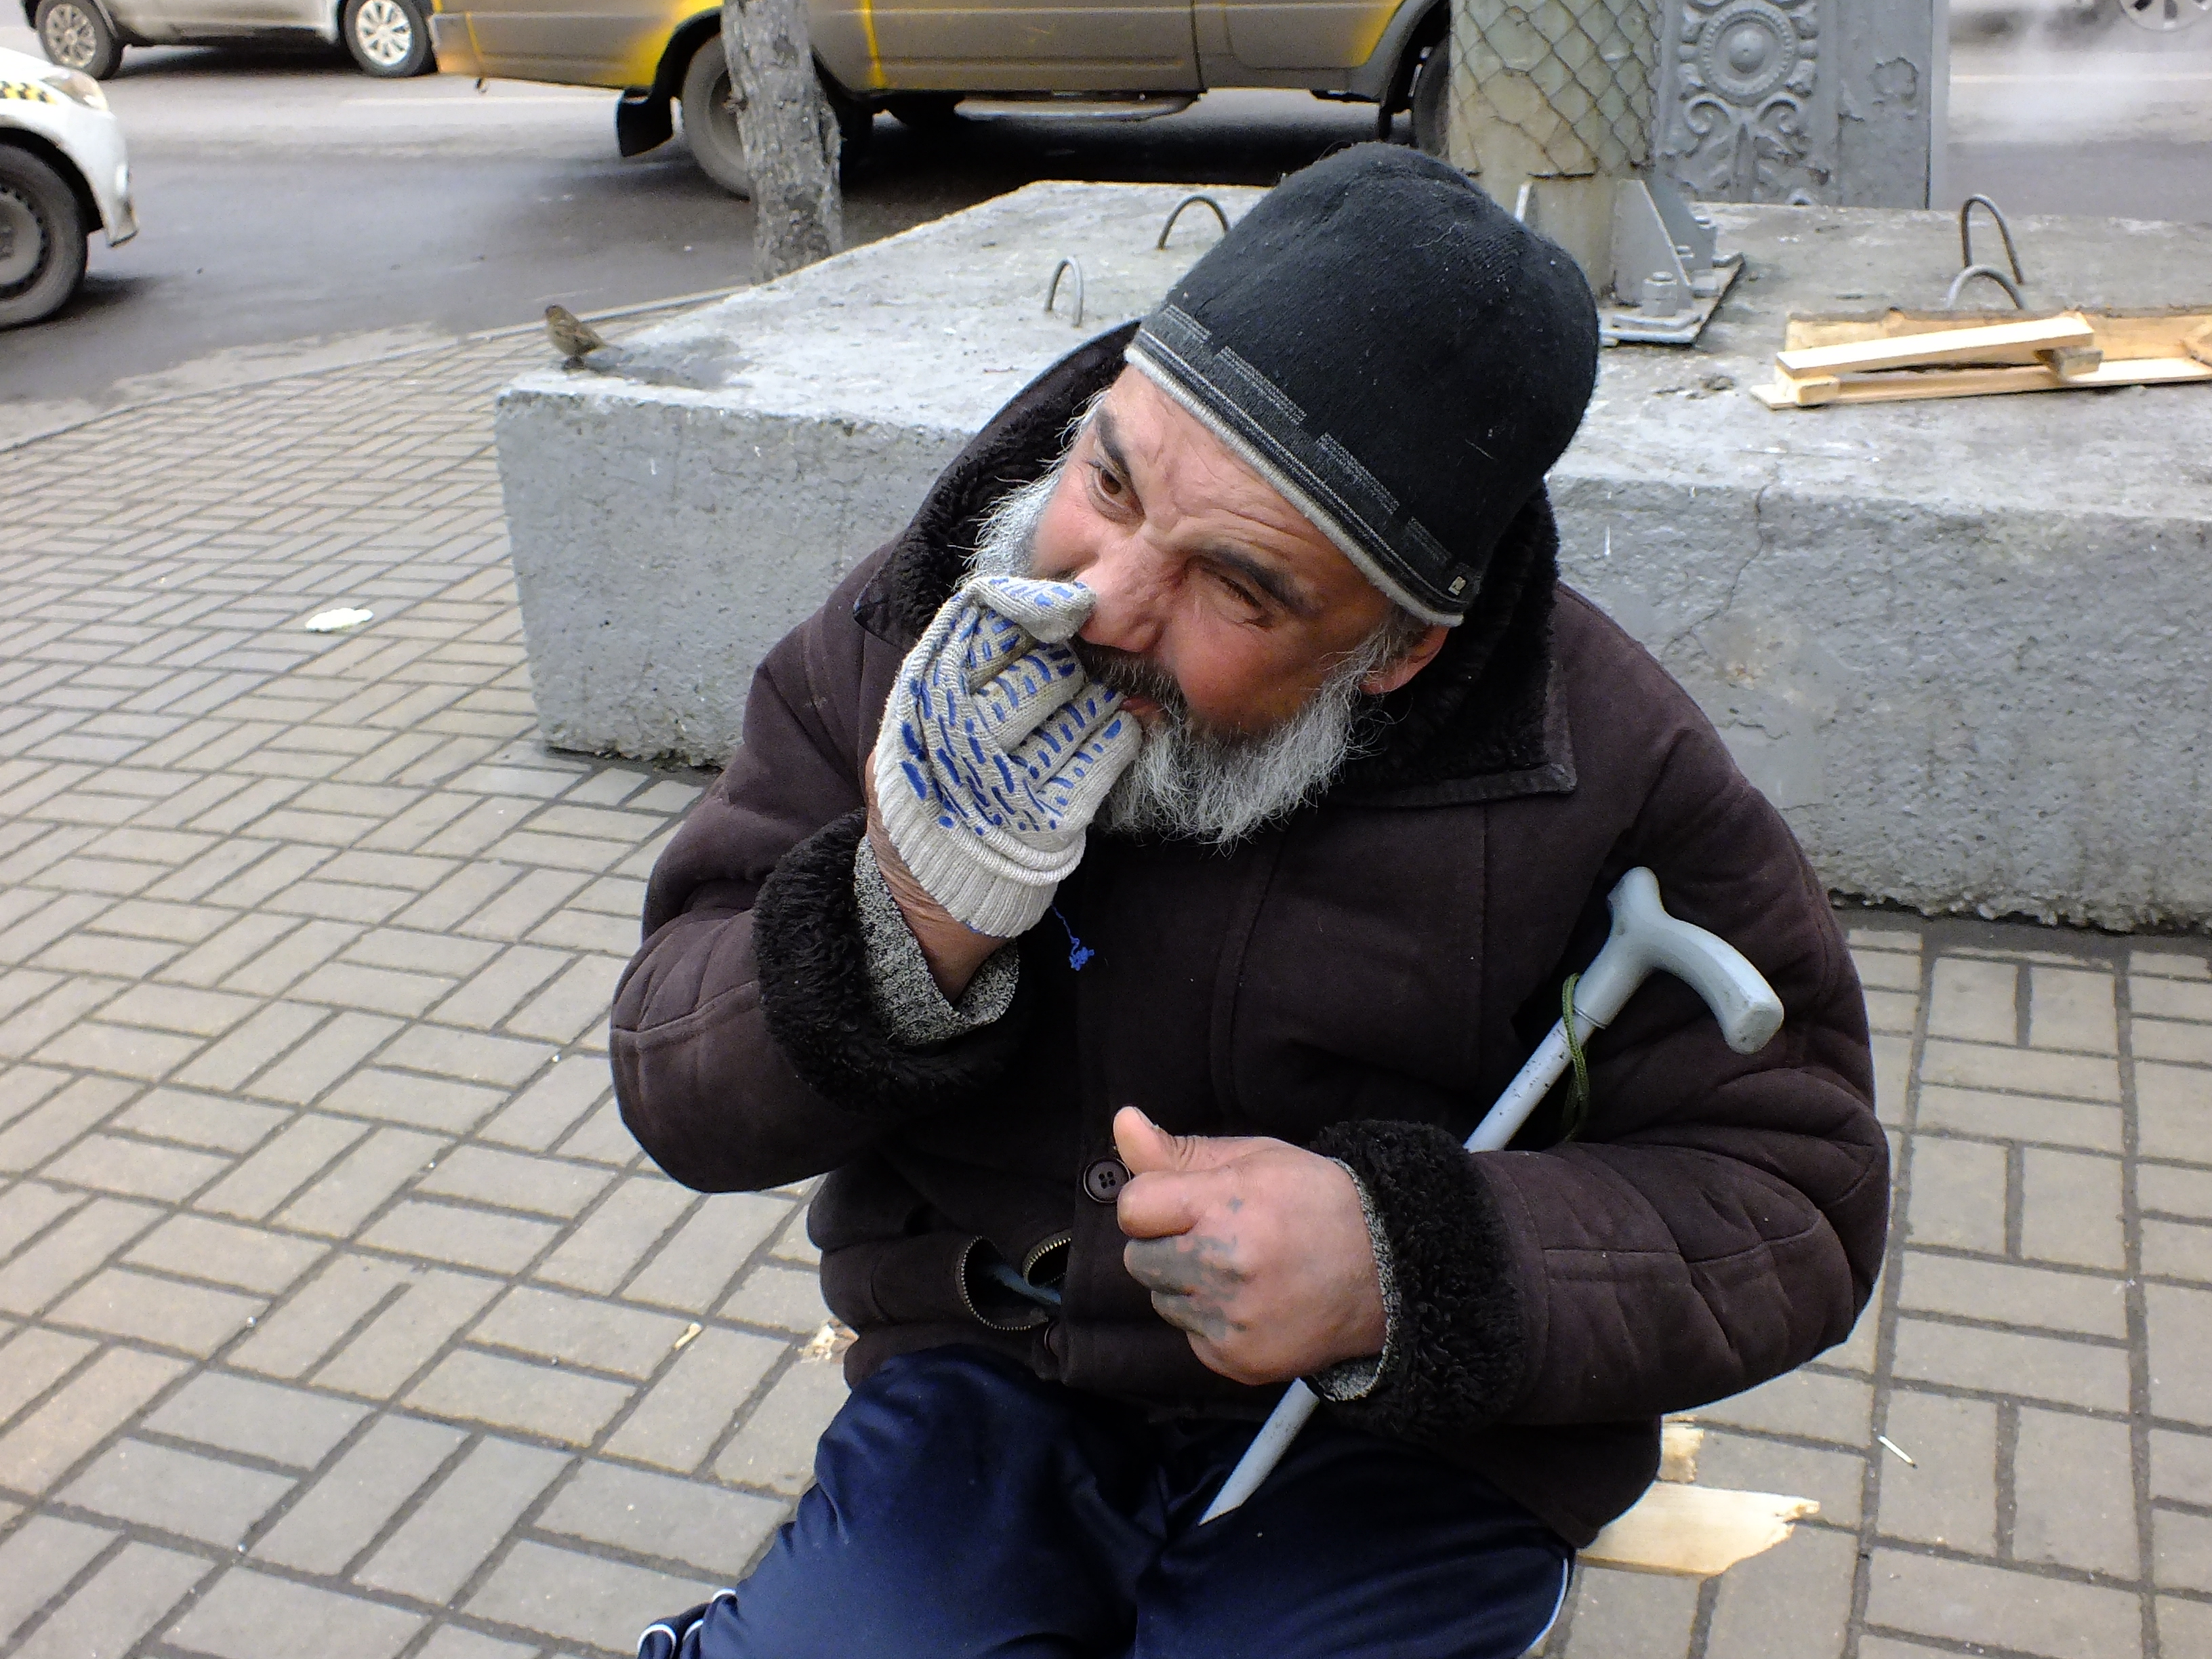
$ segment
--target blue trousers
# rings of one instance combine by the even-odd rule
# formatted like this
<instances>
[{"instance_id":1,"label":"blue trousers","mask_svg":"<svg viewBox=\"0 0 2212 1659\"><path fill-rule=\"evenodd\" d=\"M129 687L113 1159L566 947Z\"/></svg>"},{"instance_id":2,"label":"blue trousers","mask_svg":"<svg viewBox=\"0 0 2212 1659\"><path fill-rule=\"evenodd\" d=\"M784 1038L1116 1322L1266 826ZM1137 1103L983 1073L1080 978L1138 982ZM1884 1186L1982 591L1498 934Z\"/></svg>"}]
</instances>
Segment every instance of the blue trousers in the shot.
<instances>
[{"instance_id":1,"label":"blue trousers","mask_svg":"<svg viewBox=\"0 0 2212 1659\"><path fill-rule=\"evenodd\" d=\"M1316 1419L1261 1490L1239 1510L1201 1528L1198 1518L1255 1431L1252 1424L1158 1424L1130 1407L1042 1382L1008 1360L978 1348L945 1348L891 1359L854 1391L818 1443L815 1485L750 1578L709 1603L648 1629L639 1659L1516 1659L1543 1638L1563 1599L1573 1552L1558 1535L1486 1483L1410 1449Z\"/></svg>"}]
</instances>

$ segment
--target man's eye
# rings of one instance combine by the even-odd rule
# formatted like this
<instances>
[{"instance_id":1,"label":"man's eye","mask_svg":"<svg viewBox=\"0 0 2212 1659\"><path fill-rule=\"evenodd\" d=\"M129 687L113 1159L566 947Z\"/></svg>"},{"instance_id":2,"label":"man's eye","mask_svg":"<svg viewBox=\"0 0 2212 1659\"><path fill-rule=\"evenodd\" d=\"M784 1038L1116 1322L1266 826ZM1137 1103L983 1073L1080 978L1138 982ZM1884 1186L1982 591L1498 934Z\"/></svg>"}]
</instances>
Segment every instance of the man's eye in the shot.
<instances>
[{"instance_id":1,"label":"man's eye","mask_svg":"<svg viewBox=\"0 0 2212 1659\"><path fill-rule=\"evenodd\" d=\"M1094 475L1098 487L1102 493L1112 498L1118 499L1124 494L1125 485L1116 474L1103 466L1096 466Z\"/></svg>"},{"instance_id":2,"label":"man's eye","mask_svg":"<svg viewBox=\"0 0 2212 1659\"><path fill-rule=\"evenodd\" d=\"M1237 580L1219 571L1213 571L1214 580L1235 599L1255 613L1264 613L1266 607L1259 596Z\"/></svg>"}]
</instances>

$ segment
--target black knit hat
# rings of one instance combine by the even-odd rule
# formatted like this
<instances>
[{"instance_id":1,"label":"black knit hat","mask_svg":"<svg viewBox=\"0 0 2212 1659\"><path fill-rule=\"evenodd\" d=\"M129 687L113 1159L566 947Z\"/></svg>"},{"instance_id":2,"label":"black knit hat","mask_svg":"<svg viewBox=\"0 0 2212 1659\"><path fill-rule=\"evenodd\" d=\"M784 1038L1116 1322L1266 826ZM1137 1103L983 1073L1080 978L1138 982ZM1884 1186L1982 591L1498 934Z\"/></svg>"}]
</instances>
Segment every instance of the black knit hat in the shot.
<instances>
[{"instance_id":1,"label":"black knit hat","mask_svg":"<svg viewBox=\"0 0 2212 1659\"><path fill-rule=\"evenodd\" d=\"M1507 214L1457 169L1406 147L1371 143L1344 150L1287 179L1260 201L1176 285L1127 348L1127 360L1205 424L1304 514L1388 596L1430 623L1458 623L1474 601L1495 544L1575 434L1594 387L1599 341L1593 296L1572 258Z\"/></svg>"}]
</instances>

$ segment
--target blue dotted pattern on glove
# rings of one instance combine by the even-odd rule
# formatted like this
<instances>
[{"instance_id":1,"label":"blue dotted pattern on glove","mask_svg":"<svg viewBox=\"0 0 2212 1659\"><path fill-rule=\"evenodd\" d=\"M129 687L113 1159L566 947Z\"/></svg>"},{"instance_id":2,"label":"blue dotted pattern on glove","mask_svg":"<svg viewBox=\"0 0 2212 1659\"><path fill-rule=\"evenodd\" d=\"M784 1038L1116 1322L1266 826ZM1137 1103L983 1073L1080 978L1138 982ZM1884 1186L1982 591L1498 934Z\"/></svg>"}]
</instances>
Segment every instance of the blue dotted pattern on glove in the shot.
<instances>
[{"instance_id":1,"label":"blue dotted pattern on glove","mask_svg":"<svg viewBox=\"0 0 2212 1659\"><path fill-rule=\"evenodd\" d=\"M898 729L901 775L941 828L981 833L985 825L1020 836L1058 835L1087 823L1102 790L1085 787L1127 730L1120 695L1095 685L1066 643L1089 615L1093 596L1080 586L998 576L970 584L939 647L907 665L907 702Z\"/></svg>"}]
</instances>

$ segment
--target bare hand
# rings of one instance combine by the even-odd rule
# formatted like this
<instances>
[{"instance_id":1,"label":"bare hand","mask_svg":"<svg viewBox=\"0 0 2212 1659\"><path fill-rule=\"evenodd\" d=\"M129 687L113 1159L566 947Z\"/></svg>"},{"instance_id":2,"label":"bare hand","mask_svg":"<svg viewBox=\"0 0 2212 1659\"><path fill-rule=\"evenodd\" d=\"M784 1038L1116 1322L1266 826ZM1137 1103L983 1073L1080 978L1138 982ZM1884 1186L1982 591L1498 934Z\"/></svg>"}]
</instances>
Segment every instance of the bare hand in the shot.
<instances>
[{"instance_id":1,"label":"bare hand","mask_svg":"<svg viewBox=\"0 0 2212 1659\"><path fill-rule=\"evenodd\" d=\"M908 869L883 825L877 802L872 764L862 768L862 781L868 809L866 833L878 865L919 946L939 990L948 1001L957 1002L976 972L1006 940L975 932L954 918L922 887Z\"/></svg>"},{"instance_id":2,"label":"bare hand","mask_svg":"<svg viewBox=\"0 0 2212 1659\"><path fill-rule=\"evenodd\" d=\"M1235 1381L1256 1386L1305 1376L1338 1362L1380 1353L1387 1334L1377 1268L1356 1187L1344 1169L1329 1160L1274 1139L1169 1136L1134 1107L1124 1107L1115 1118L1115 1145L1133 1177L1121 1189L1117 1206L1127 1269L1147 1289L1160 1316L1184 1331L1201 1363Z\"/></svg>"}]
</instances>

